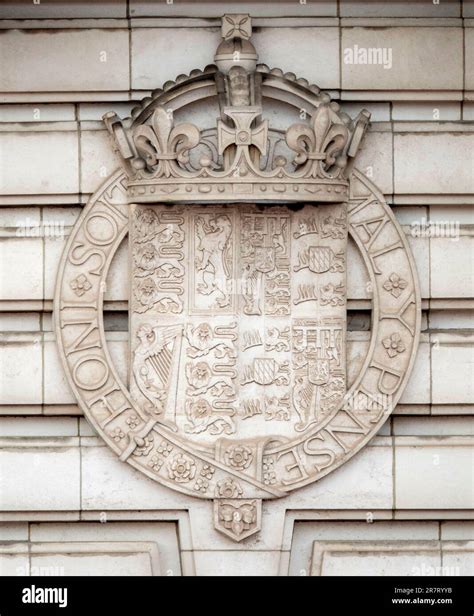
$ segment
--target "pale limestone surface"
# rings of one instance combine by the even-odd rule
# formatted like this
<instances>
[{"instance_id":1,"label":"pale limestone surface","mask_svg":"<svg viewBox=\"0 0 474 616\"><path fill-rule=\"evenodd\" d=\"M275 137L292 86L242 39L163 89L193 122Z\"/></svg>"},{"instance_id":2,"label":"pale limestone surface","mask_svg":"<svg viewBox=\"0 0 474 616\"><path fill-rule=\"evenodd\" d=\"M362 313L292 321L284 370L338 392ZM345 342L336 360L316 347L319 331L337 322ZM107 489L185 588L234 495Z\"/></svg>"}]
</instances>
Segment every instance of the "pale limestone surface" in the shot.
<instances>
[{"instance_id":1,"label":"pale limestone surface","mask_svg":"<svg viewBox=\"0 0 474 616\"><path fill-rule=\"evenodd\" d=\"M357 164L358 168L369 177L374 179L384 194L391 194L393 191L393 136L391 132L375 132L375 130L368 134L361 149Z\"/></svg>"},{"instance_id":2,"label":"pale limestone surface","mask_svg":"<svg viewBox=\"0 0 474 616\"><path fill-rule=\"evenodd\" d=\"M176 524L172 522L124 523L116 522L108 524L90 522L88 523L63 523L49 524L37 523L31 525L31 542L38 543L54 542L58 544L64 542L77 544L81 542L94 548L96 559L95 567L102 566L100 555L101 551L94 545L105 542L110 543L112 548L121 544L133 542L146 546L147 554L157 553L158 564L162 574L171 575L179 575L183 572L180 564L178 539L176 531ZM146 574L151 574L148 570Z\"/></svg>"},{"instance_id":3,"label":"pale limestone surface","mask_svg":"<svg viewBox=\"0 0 474 616\"><path fill-rule=\"evenodd\" d=\"M431 121L435 120L444 121L456 121L461 119L461 103L443 102L434 104L422 102L418 103L394 102L392 105L392 119L400 121Z\"/></svg>"},{"instance_id":4,"label":"pale limestone surface","mask_svg":"<svg viewBox=\"0 0 474 616\"><path fill-rule=\"evenodd\" d=\"M366 49L381 47L380 31L376 29L352 27L342 29L342 38L341 47L342 87L349 89L370 89L376 83L378 89L429 90L458 90L462 88L463 71L462 58L462 28L384 28L382 48L392 49L391 68L386 69L383 64L349 64L344 61L345 49L354 49L354 45ZM416 56L416 62L412 61Z\"/></svg>"},{"instance_id":5,"label":"pale limestone surface","mask_svg":"<svg viewBox=\"0 0 474 616\"><path fill-rule=\"evenodd\" d=\"M434 338L435 343L432 354L433 402L438 403L464 404L474 402L474 382L472 378L472 334L469 338L459 335L456 339L446 340L444 334Z\"/></svg>"},{"instance_id":6,"label":"pale limestone surface","mask_svg":"<svg viewBox=\"0 0 474 616\"><path fill-rule=\"evenodd\" d=\"M398 436L403 435L411 436L414 435L439 436L456 435L462 433L470 436L474 435L474 417L453 417L448 419L444 417L395 417L393 423L393 434Z\"/></svg>"},{"instance_id":7,"label":"pale limestone surface","mask_svg":"<svg viewBox=\"0 0 474 616\"><path fill-rule=\"evenodd\" d=\"M215 3L197 3L190 9L132 0L128 24L125 1L44 4L33 7L30 2L3 2L1 18L30 20L2 24L2 104L0 108L0 264L0 502L0 575L28 573L28 566L63 568L66 574L222 575L237 574L344 575L355 572L379 575L411 575L446 565L449 575L473 575L473 514L473 322L474 296L472 264L473 142L472 132L474 76L472 24L459 16L474 17L473 2L456 2L359 2L277 3L249 3L243 8L257 17L254 40L262 62L291 71L341 95L344 110L353 117L364 107L372 111L372 123L357 159L357 166L379 186L404 229L420 279L423 312L421 341L411 377L393 414L365 449L328 476L281 499L263 501L262 532L237 543L213 528L212 502L172 491L118 460L84 418L69 385L58 354L51 311L58 266L66 240L88 196L119 163L100 120L104 112L114 109L122 118L130 113L131 103L178 74L211 64L219 36L220 10ZM126 314L129 295L128 250L126 239L113 258L105 292L106 343L122 382L129 383L129 345ZM370 346L370 298L368 270L351 239L348 245L348 382L355 380ZM354 45L391 47L394 67L345 65L339 51ZM60 238L17 234L21 225L56 225ZM182 119L213 125L214 107L203 105L195 114L183 109ZM267 116L284 130L295 112L283 106ZM444 237L425 226L430 221L449 225L457 237ZM115 558L131 542L135 547L128 557ZM423 234L412 233L415 226L425 224ZM177 18L164 28L162 17ZM212 18L191 22L189 16Z\"/></svg>"},{"instance_id":8,"label":"pale limestone surface","mask_svg":"<svg viewBox=\"0 0 474 616\"><path fill-rule=\"evenodd\" d=\"M442 17L458 17L460 14L461 2L457 0L437 3L429 3L418 0L400 0L383 2L366 2L358 0L341 0L340 5L342 17L433 17L437 18Z\"/></svg>"},{"instance_id":9,"label":"pale limestone surface","mask_svg":"<svg viewBox=\"0 0 474 616\"><path fill-rule=\"evenodd\" d=\"M394 135L394 164L395 170L394 185L395 191L400 193L445 194L453 193L460 194L466 193L471 194L474 189L474 178L472 172L474 135L470 134L457 133L439 134L412 134L406 133ZM437 154L439 151L443 152L442 161ZM456 185L452 185L454 176Z\"/></svg>"},{"instance_id":10,"label":"pale limestone surface","mask_svg":"<svg viewBox=\"0 0 474 616\"><path fill-rule=\"evenodd\" d=\"M41 340L38 334L35 339L25 334L22 341L18 340L16 344L9 341L9 334L3 334L0 350L1 382L0 390L3 404L9 405L14 404L37 404L42 402L42 372L41 349Z\"/></svg>"},{"instance_id":11,"label":"pale limestone surface","mask_svg":"<svg viewBox=\"0 0 474 616\"><path fill-rule=\"evenodd\" d=\"M443 552L443 565L453 570L458 571L460 575L469 576L474 568L474 544L471 540L466 546L461 546L457 543L447 545Z\"/></svg>"},{"instance_id":12,"label":"pale limestone surface","mask_svg":"<svg viewBox=\"0 0 474 616\"><path fill-rule=\"evenodd\" d=\"M285 71L295 72L295 58L298 58L298 71L312 83L317 83L321 88L334 89L340 87L339 64L339 32L337 28L307 28L303 30L296 28L281 28L276 31L269 28L257 32L253 38L255 46L259 51L260 61L266 64L271 68L278 67Z\"/></svg>"},{"instance_id":13,"label":"pale limestone surface","mask_svg":"<svg viewBox=\"0 0 474 616\"><path fill-rule=\"evenodd\" d=\"M0 487L2 492L2 506L3 510L19 511L31 509L32 504L34 509L39 511L64 510L74 510L80 506L80 453L77 447L71 447L74 439L63 439L59 447L53 437L53 442L43 444L39 443L37 447L32 447L4 450L0 453L1 465ZM19 482L18 468L22 468L22 476ZM55 490L50 489L54 483Z\"/></svg>"},{"instance_id":14,"label":"pale limestone surface","mask_svg":"<svg viewBox=\"0 0 474 616\"><path fill-rule=\"evenodd\" d=\"M5 104L0 107L0 118L1 122L28 122L39 121L43 122L52 121L74 121L75 117L75 108L73 104L53 104L23 105L22 106Z\"/></svg>"},{"instance_id":15,"label":"pale limestone surface","mask_svg":"<svg viewBox=\"0 0 474 616\"><path fill-rule=\"evenodd\" d=\"M432 297L472 297L474 286L474 263L471 257L474 253L474 236L466 235L457 239L442 237L430 239L431 249L431 273Z\"/></svg>"},{"instance_id":16,"label":"pale limestone surface","mask_svg":"<svg viewBox=\"0 0 474 616\"><path fill-rule=\"evenodd\" d=\"M95 555L81 553L76 544L69 544L65 542L61 542L60 546L48 544L44 546L40 544L32 545L31 562L31 567L45 570L57 568L66 576L76 575L87 576L95 575L120 576L143 576L160 575L158 553L153 553L152 546L135 543L135 553L128 553L128 544L115 544L111 541L104 545L100 543L93 547L101 551ZM65 553L57 553L63 549L68 551ZM85 550L90 551L89 546L85 545Z\"/></svg>"},{"instance_id":17,"label":"pale limestone surface","mask_svg":"<svg viewBox=\"0 0 474 616\"><path fill-rule=\"evenodd\" d=\"M83 129L81 132L81 140L80 144L81 152L81 166L80 189L82 193L93 193L100 185L119 165L119 159L110 147L110 142L106 131L100 130L91 130Z\"/></svg>"},{"instance_id":18,"label":"pale limestone surface","mask_svg":"<svg viewBox=\"0 0 474 616\"><path fill-rule=\"evenodd\" d=\"M132 30L132 89L154 89L157 83L162 83L182 73L188 74L193 68L203 68L212 62L219 37L219 29L194 30L174 28L137 28ZM299 70L308 79L327 89L334 89L340 87L339 74L339 32L337 28L305 28L303 32L297 28L263 28L253 36L254 45L259 48L259 60L272 68L278 67L285 71L295 71L294 58L298 58ZM170 60L166 64L154 63L150 59L166 53ZM178 49L172 42L181 37L183 44ZM325 58L324 64L315 63L314 58Z\"/></svg>"},{"instance_id":19,"label":"pale limestone surface","mask_svg":"<svg viewBox=\"0 0 474 616\"><path fill-rule=\"evenodd\" d=\"M0 258L2 263L1 278L1 289L3 299L39 299L43 297L42 265L43 255L43 247L41 242L34 238L12 237L3 237L0 243ZM18 276L11 276L15 270Z\"/></svg>"},{"instance_id":20,"label":"pale limestone surface","mask_svg":"<svg viewBox=\"0 0 474 616\"><path fill-rule=\"evenodd\" d=\"M102 1L103 0L95 1L87 0L80 2L71 3L66 0L60 0L53 3L48 3L40 2L35 4L27 0L7 0L3 3L1 15L2 19L35 19L50 18L57 19L62 18L66 19L77 18L118 18L126 16L126 0Z\"/></svg>"},{"instance_id":21,"label":"pale limestone surface","mask_svg":"<svg viewBox=\"0 0 474 616\"><path fill-rule=\"evenodd\" d=\"M424 544L412 544L400 549L400 545L387 546L384 541L379 546L372 544L368 545L358 544L328 544L322 543L313 547L311 575L326 576L342 576L346 575L371 576L376 572L380 576L393 575L404 576L413 575L413 571L423 566L434 569L441 566L441 557L435 545L431 546ZM353 553L356 546L357 554Z\"/></svg>"},{"instance_id":22,"label":"pale limestone surface","mask_svg":"<svg viewBox=\"0 0 474 616\"><path fill-rule=\"evenodd\" d=\"M187 74L196 67L202 69L213 62L213 55L219 40L219 30L215 27L211 31L205 29L153 28L140 29L136 28L132 30L131 76L131 85L133 89L153 90L169 80L174 80L178 74ZM152 62L151 59L161 57L167 55L167 63ZM173 44L178 38L182 40L182 44L178 47Z\"/></svg>"},{"instance_id":23,"label":"pale limestone surface","mask_svg":"<svg viewBox=\"0 0 474 616\"><path fill-rule=\"evenodd\" d=\"M77 136L74 132L56 132L54 129L50 132L1 132L0 137L0 160L2 171L2 195L31 195L55 193L79 193L78 149ZM23 176L18 175L18 169L20 165L26 165L30 173Z\"/></svg>"},{"instance_id":24,"label":"pale limestone surface","mask_svg":"<svg viewBox=\"0 0 474 616\"><path fill-rule=\"evenodd\" d=\"M395 438L395 503L397 507L410 509L439 508L470 508L473 500L472 468L474 461L474 454L472 448L472 437L452 437L453 447L446 447L440 439L434 438L421 439L413 438L411 445L408 438L402 443L399 436ZM413 468L417 468L417 473L413 474Z\"/></svg>"},{"instance_id":25,"label":"pale limestone surface","mask_svg":"<svg viewBox=\"0 0 474 616\"><path fill-rule=\"evenodd\" d=\"M227 2L224 9L230 13L249 13L253 16L258 17L262 16L283 17L294 16L298 17L317 16L335 16L337 12L337 4L335 0L324 0L316 3L309 2L298 7L292 2L285 1L276 3L248 2ZM222 7L218 6L213 2L204 2L194 3L189 6L182 6L176 2L168 5L152 2L148 0L130 0L130 14L135 17L152 17L156 16L165 17L169 16L190 17L221 17Z\"/></svg>"},{"instance_id":26,"label":"pale limestone surface","mask_svg":"<svg viewBox=\"0 0 474 616\"><path fill-rule=\"evenodd\" d=\"M413 371L406 388L400 400L400 404L426 404L431 402L430 362L431 350L430 342L423 338L420 343Z\"/></svg>"},{"instance_id":27,"label":"pale limestone surface","mask_svg":"<svg viewBox=\"0 0 474 616\"><path fill-rule=\"evenodd\" d=\"M474 28L466 28L465 33L465 38L466 76L466 81L465 86L466 90L474 90L474 59L473 61L474 53Z\"/></svg>"},{"instance_id":28,"label":"pale limestone surface","mask_svg":"<svg viewBox=\"0 0 474 616\"><path fill-rule=\"evenodd\" d=\"M97 31L87 30L51 32L46 30L42 32L11 30L1 37L0 48L4 68L0 82L0 89L4 92L74 91L117 90L128 88L129 78L128 51L128 33L126 29ZM23 66L21 71L16 69L18 61Z\"/></svg>"},{"instance_id":29,"label":"pale limestone surface","mask_svg":"<svg viewBox=\"0 0 474 616\"><path fill-rule=\"evenodd\" d=\"M43 379L44 387L44 404L58 405L67 404L75 404L75 399L71 391L63 372L56 344L54 340L44 340L44 375Z\"/></svg>"}]
</instances>

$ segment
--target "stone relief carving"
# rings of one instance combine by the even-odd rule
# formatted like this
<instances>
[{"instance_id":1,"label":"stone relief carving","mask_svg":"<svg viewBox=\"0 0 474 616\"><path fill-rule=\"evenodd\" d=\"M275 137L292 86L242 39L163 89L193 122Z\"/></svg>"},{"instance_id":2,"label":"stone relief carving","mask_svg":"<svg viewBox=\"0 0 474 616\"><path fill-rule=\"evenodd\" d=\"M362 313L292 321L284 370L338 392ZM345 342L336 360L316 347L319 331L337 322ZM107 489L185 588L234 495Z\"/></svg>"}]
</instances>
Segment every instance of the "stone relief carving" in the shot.
<instances>
[{"instance_id":1,"label":"stone relief carving","mask_svg":"<svg viewBox=\"0 0 474 616\"><path fill-rule=\"evenodd\" d=\"M148 323L142 323L135 334L139 341L134 354L132 364L133 382L146 400L143 408L159 416L169 426L175 427L175 407L176 401L174 393L176 386L178 374L180 349L182 342L182 326L171 326L165 327L153 326Z\"/></svg>"},{"instance_id":2,"label":"stone relief carving","mask_svg":"<svg viewBox=\"0 0 474 616\"><path fill-rule=\"evenodd\" d=\"M123 160L128 177L129 200L137 202L170 201L219 201L232 198L250 202L257 193L259 198L290 201L340 202L347 200L348 188L347 177L369 120L369 115L364 109L354 121L323 93L313 86L314 111L307 123L297 122L288 127L283 139L290 159L269 149L269 128L267 120L262 119L262 91L266 82L282 72L271 73L265 65L257 65L258 54L250 40L251 22L247 16L241 15L242 27L222 28L223 41L217 49L215 59L218 70L208 69L214 76L221 112L216 128L218 159L203 150L199 160L190 165L191 151L202 143L202 130L190 123L174 124L172 114L162 105L151 102L148 111L138 109L135 117L124 123L112 112L104 116L104 121ZM206 76L206 70L203 75L193 74L191 80ZM298 86L310 86L303 80L298 80Z\"/></svg>"},{"instance_id":3,"label":"stone relief carving","mask_svg":"<svg viewBox=\"0 0 474 616\"><path fill-rule=\"evenodd\" d=\"M156 92L123 123L112 113L104 119L124 160L124 172L116 172L91 199L70 236L60 268L55 301L55 321L60 354L73 391L91 423L120 458L161 483L195 497L214 499L215 528L238 542L261 529L261 500L275 498L320 478L347 461L378 431L401 395L413 362L419 337L420 302L415 270L405 237L378 190L351 166L369 119L366 113L353 123L324 92L291 74L258 66L248 16L234 15L223 20L223 40L216 54L217 67L195 72ZM119 380L107 350L102 319L102 293L111 259L128 231L130 252L130 388ZM361 373L348 385L346 371L346 254L348 233L355 242L370 273L373 296L373 337ZM211 85L222 109L213 132L175 121L165 108L179 108L181 94L192 91L196 100L208 98ZM311 106L309 122L292 124L282 138L261 118L263 89L275 98ZM277 152L283 141L292 161ZM236 64L233 54L237 45L242 52ZM200 149L205 152L198 161L193 154Z\"/></svg>"},{"instance_id":4,"label":"stone relief carving","mask_svg":"<svg viewBox=\"0 0 474 616\"><path fill-rule=\"evenodd\" d=\"M184 292L182 287L184 271L182 264L185 255L182 250L184 238L184 233L182 227L184 220L179 208L172 212L162 211L157 213L150 209L141 211L134 224L136 242L132 249L134 265L133 296L132 301L133 309L141 314L153 309L161 313L178 313L182 311L182 301L180 297Z\"/></svg>"},{"instance_id":5,"label":"stone relief carving","mask_svg":"<svg viewBox=\"0 0 474 616\"><path fill-rule=\"evenodd\" d=\"M295 212L286 206L272 206L262 212L255 206L247 204L238 206L189 206L172 217L174 209L182 206L133 205L130 239L131 252L137 245L147 247L154 233L161 234L160 251L171 254L178 243L182 259L177 273L184 293L180 296L181 313L162 313L160 304L150 306L145 319L140 309L131 312L132 371L131 394L144 410L151 411L158 422L192 438L196 443L211 445L221 435L240 434L242 421L265 434L269 421L280 425L273 435L288 439L323 419L340 405L345 392L345 276L337 264L345 260L347 224L345 209L340 205L307 205ZM309 218L321 230L329 219L339 221L338 229L346 231L313 236L298 233ZM141 258L132 260L132 297L140 287L144 265ZM148 277L155 277L164 266L158 258L145 263ZM159 228L165 214L178 225L179 232L170 228L165 239ZM308 267L300 268L302 251L312 254ZM302 299L303 289L315 289L314 297L307 293ZM255 283L249 285L249 270Z\"/></svg>"},{"instance_id":6,"label":"stone relief carving","mask_svg":"<svg viewBox=\"0 0 474 616\"><path fill-rule=\"evenodd\" d=\"M196 239L195 254L195 266L196 272L194 283L199 295L212 296L212 302L208 309L224 308L230 305L230 295L229 286L232 276L232 272L229 268L229 253L232 249L232 221L226 214L209 215L204 213L194 218L192 234ZM198 310L200 298L195 296L195 305Z\"/></svg>"},{"instance_id":7,"label":"stone relief carving","mask_svg":"<svg viewBox=\"0 0 474 616\"><path fill-rule=\"evenodd\" d=\"M259 529L261 522L261 514L258 504L256 500L222 500L216 501L215 510L215 524L216 528L234 540L240 541L255 533Z\"/></svg>"},{"instance_id":8,"label":"stone relief carving","mask_svg":"<svg viewBox=\"0 0 474 616\"><path fill-rule=\"evenodd\" d=\"M147 352L137 354L134 366L146 394L139 403L136 396L143 393L138 387L132 397L117 377L106 351L101 313L101 294L111 256L117 249L129 225L129 208L123 186L124 176L117 173L86 207L83 220L72 233L60 273L56 307L57 334L61 353L71 385L91 422L119 456L149 476L183 491L203 498L274 498L325 475L348 459L375 433L391 411L403 389L416 349L419 324L419 297L413 264L404 237L379 193L359 173L351 176L352 196L348 206L349 229L372 275L374 287L374 324L370 349L363 368L349 390L335 371L344 366L343 345L337 338L344 333L343 320L329 324L299 313L288 331L281 315L265 317L281 321L273 327L249 327L248 318L261 319L259 315L245 316L242 330L226 316L220 316L222 323L185 312L187 298L183 296L182 323L177 323L175 314L168 325L153 320L151 314L136 312L136 332L141 327L142 343L137 337L135 351L140 348ZM252 450L252 463L247 469L235 470L225 460L225 455L216 458L212 448L196 449L187 439L186 425L193 425L186 414L186 406L170 405L170 390L165 391L164 382L172 377L173 349L179 337L181 341L179 378L186 378L184 366L187 362L198 363L209 357L234 369L230 381L236 384L236 395L228 414L203 396L187 397L199 403L194 416L205 425L208 417L220 416L229 429L219 434L210 434L212 426L206 427L205 438L215 443L224 437ZM262 353L290 355L294 387L282 386L280 394L244 395L237 382L240 355L247 353L262 357ZM105 246L84 234L85 221L98 214L114 222L114 239ZM384 216L388 235L382 240L368 238L360 222L375 216ZM166 462L171 455L187 455L196 465L194 475L190 464L176 465L190 481L175 481ZM275 436L271 442L261 441L259 452L252 446L259 429L252 425L255 421L270 422ZM399 297L394 297L383 285L394 271L407 283ZM79 297L69 284L82 273L91 281L91 288ZM156 355L161 353L168 357L163 381L153 369ZM183 409L181 432L176 432L176 419L173 415L177 407ZM343 307L321 305L320 310L339 310ZM310 276L340 276L336 273L316 274L305 271ZM318 398L320 411L306 402ZM302 330L310 341L305 348ZM340 399L342 394L342 407L333 411ZM318 331L323 344L316 346ZM290 289L296 297L298 284ZM165 317L157 310L155 314L160 320ZM291 426L282 432L280 424ZM133 215L129 229L133 235ZM83 257L95 251L94 258ZM202 433L189 435L199 439Z\"/></svg>"}]
</instances>

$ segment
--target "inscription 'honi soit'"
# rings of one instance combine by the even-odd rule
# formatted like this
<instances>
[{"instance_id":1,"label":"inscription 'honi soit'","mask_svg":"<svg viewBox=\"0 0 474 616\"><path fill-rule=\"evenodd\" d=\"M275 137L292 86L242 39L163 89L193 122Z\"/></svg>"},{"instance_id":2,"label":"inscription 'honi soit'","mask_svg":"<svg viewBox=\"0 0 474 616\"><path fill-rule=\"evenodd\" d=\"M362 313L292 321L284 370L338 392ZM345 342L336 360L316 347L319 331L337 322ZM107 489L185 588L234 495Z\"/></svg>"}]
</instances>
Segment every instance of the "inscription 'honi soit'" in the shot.
<instances>
[{"instance_id":1,"label":"inscription 'honi soit'","mask_svg":"<svg viewBox=\"0 0 474 616\"><path fill-rule=\"evenodd\" d=\"M346 390L345 362L347 217L344 205L305 206L297 209L284 206L269 206L262 208L246 204L221 206L133 206L130 233L131 263L131 364L130 387L132 395L144 412L188 439L210 445L221 437L239 441L258 437L288 440L296 437L338 411Z\"/></svg>"}]
</instances>

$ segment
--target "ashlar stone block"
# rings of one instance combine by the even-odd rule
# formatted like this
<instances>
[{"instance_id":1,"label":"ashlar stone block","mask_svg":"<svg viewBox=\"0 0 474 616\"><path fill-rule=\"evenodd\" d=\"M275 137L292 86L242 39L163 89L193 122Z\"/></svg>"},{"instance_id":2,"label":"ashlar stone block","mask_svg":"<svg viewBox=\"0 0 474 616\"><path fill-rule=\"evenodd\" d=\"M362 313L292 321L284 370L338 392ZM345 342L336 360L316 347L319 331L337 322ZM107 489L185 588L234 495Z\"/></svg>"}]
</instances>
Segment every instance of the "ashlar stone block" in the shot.
<instances>
[{"instance_id":1,"label":"ashlar stone block","mask_svg":"<svg viewBox=\"0 0 474 616\"><path fill-rule=\"evenodd\" d=\"M373 90L375 83L378 90L463 90L462 49L462 28L440 27L389 27L377 28L347 27L342 29L341 63L342 71L342 88L350 90Z\"/></svg>"},{"instance_id":2,"label":"ashlar stone block","mask_svg":"<svg viewBox=\"0 0 474 616\"><path fill-rule=\"evenodd\" d=\"M399 133L394 135L394 187L395 193L409 194L461 194L474 192L474 175L472 171L474 151L474 133Z\"/></svg>"},{"instance_id":3,"label":"ashlar stone block","mask_svg":"<svg viewBox=\"0 0 474 616\"><path fill-rule=\"evenodd\" d=\"M9 93L16 92L59 92L110 91L127 90L129 86L128 33L127 29L111 29L22 30L7 30L0 39L0 55L2 59L2 73L0 79L0 91Z\"/></svg>"},{"instance_id":4,"label":"ashlar stone block","mask_svg":"<svg viewBox=\"0 0 474 616\"><path fill-rule=\"evenodd\" d=\"M42 350L40 333L34 340L29 334L23 340L17 335L13 338L11 334L3 334L0 340L0 399L3 405L17 405L42 404L42 374L43 370L42 359Z\"/></svg>"},{"instance_id":5,"label":"ashlar stone block","mask_svg":"<svg viewBox=\"0 0 474 616\"><path fill-rule=\"evenodd\" d=\"M3 447L0 453L0 491L2 495L1 508L6 511L31 511L74 510L80 508L80 456L78 447L56 446L42 446L37 441L37 445L24 448Z\"/></svg>"},{"instance_id":6,"label":"ashlar stone block","mask_svg":"<svg viewBox=\"0 0 474 616\"><path fill-rule=\"evenodd\" d=\"M474 253L474 236L463 235L458 237L434 237L430 239L431 251L431 284L432 298L472 298L474 294L474 263L472 257ZM450 221L449 230L456 232L455 221Z\"/></svg>"},{"instance_id":7,"label":"ashlar stone block","mask_svg":"<svg viewBox=\"0 0 474 616\"><path fill-rule=\"evenodd\" d=\"M6 195L35 195L79 193L78 137L75 131L52 131L0 132L0 165L2 172L1 194ZM24 173L23 169L28 169L28 173ZM11 60L16 67L16 61Z\"/></svg>"},{"instance_id":8,"label":"ashlar stone block","mask_svg":"<svg viewBox=\"0 0 474 616\"><path fill-rule=\"evenodd\" d=\"M471 509L474 504L474 487L473 480L474 454L472 443L460 444L459 437L446 437L441 441L418 437L413 437L408 445L407 437L395 437L395 506L400 509ZM453 445L448 447L450 438Z\"/></svg>"}]
</instances>

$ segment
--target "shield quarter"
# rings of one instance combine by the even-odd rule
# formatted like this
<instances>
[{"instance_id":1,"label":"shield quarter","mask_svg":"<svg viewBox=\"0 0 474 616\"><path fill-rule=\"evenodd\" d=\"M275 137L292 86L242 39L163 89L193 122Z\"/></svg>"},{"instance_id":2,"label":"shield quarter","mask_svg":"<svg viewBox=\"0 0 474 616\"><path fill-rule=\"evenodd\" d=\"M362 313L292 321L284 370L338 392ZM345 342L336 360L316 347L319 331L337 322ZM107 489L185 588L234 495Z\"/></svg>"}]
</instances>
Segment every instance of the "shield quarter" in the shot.
<instances>
[{"instance_id":1,"label":"shield quarter","mask_svg":"<svg viewBox=\"0 0 474 616\"><path fill-rule=\"evenodd\" d=\"M274 251L273 247L255 247L255 269L262 273L266 273L271 272L275 268Z\"/></svg>"},{"instance_id":2,"label":"shield quarter","mask_svg":"<svg viewBox=\"0 0 474 616\"><path fill-rule=\"evenodd\" d=\"M323 359L317 358L315 359L310 359L308 362L308 379L310 383L320 386L328 383L330 376L330 368L329 359Z\"/></svg>"},{"instance_id":3,"label":"shield quarter","mask_svg":"<svg viewBox=\"0 0 474 616\"><path fill-rule=\"evenodd\" d=\"M256 383L263 385L268 385L272 383L275 377L277 370L277 365L274 359L267 358L255 358L253 364L253 369L254 379Z\"/></svg>"},{"instance_id":4,"label":"shield quarter","mask_svg":"<svg viewBox=\"0 0 474 616\"><path fill-rule=\"evenodd\" d=\"M308 266L311 271L315 273L323 273L329 271L332 263L333 256L333 252L330 247L320 246L309 246L309 261Z\"/></svg>"}]
</instances>

